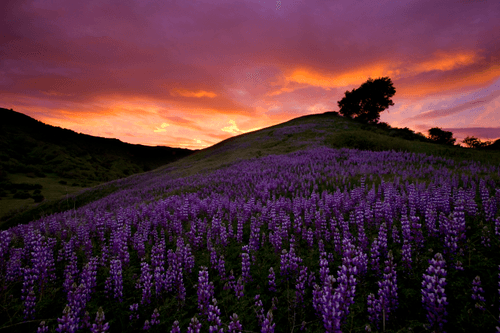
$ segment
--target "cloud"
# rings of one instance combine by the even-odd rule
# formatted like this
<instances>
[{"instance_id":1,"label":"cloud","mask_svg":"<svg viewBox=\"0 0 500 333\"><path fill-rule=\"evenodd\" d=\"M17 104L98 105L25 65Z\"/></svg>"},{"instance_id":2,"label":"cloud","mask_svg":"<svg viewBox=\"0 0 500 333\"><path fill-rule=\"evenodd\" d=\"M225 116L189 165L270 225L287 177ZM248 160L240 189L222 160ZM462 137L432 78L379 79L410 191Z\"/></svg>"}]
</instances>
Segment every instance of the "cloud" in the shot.
<instances>
[{"instance_id":1,"label":"cloud","mask_svg":"<svg viewBox=\"0 0 500 333\"><path fill-rule=\"evenodd\" d=\"M239 129L234 120L229 120L229 123L233 124L231 126L227 126L221 129L222 131L227 132L233 134L240 134L258 130L262 128L262 127L253 128L248 130L243 130Z\"/></svg>"},{"instance_id":2,"label":"cloud","mask_svg":"<svg viewBox=\"0 0 500 333\"><path fill-rule=\"evenodd\" d=\"M193 97L199 98L204 97L214 98L218 95L212 92L201 91L193 92L195 91L181 90L175 89L177 90L173 90L169 93L173 96Z\"/></svg>"},{"instance_id":3,"label":"cloud","mask_svg":"<svg viewBox=\"0 0 500 333\"><path fill-rule=\"evenodd\" d=\"M472 108L482 107L486 105L496 99L500 96L500 90L497 90L486 96L475 99L450 108L441 109L437 110L432 110L421 113L415 116L404 119L407 121L416 120L427 120L441 118L453 115Z\"/></svg>"},{"instance_id":4,"label":"cloud","mask_svg":"<svg viewBox=\"0 0 500 333\"><path fill-rule=\"evenodd\" d=\"M165 132L167 131L163 128L169 127L167 126L171 126L170 125L166 123L163 123L159 126L162 128L157 128L153 131L157 133L161 132Z\"/></svg>"}]
</instances>

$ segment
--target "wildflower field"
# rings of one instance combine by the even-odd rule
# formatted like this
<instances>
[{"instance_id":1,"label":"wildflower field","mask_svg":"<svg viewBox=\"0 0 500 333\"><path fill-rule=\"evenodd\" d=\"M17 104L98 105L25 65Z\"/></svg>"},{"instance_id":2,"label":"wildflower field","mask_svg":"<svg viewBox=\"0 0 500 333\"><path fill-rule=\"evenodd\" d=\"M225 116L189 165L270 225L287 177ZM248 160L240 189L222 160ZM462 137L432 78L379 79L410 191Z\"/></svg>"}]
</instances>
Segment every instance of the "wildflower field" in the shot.
<instances>
[{"instance_id":1,"label":"wildflower field","mask_svg":"<svg viewBox=\"0 0 500 333\"><path fill-rule=\"evenodd\" d=\"M123 189L75 210L50 215L25 225L18 225L0 233L0 331L63 332L130 332L144 330L155 332L424 332L492 332L499 326L500 204L500 167L469 161L461 162L423 154L389 151L380 152L317 147L284 155L272 155L237 162L220 169L187 177L173 177L166 173L149 173L133 178L137 185L127 186L127 178L120 183Z\"/></svg>"}]
</instances>

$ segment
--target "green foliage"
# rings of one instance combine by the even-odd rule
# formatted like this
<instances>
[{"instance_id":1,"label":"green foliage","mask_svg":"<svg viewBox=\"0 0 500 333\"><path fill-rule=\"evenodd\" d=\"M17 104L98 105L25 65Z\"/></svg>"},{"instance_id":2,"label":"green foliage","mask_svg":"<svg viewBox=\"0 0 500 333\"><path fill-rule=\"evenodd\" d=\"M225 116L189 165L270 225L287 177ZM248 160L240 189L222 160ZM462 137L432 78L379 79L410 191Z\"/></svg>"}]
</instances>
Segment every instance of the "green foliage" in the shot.
<instances>
[{"instance_id":1,"label":"green foliage","mask_svg":"<svg viewBox=\"0 0 500 333\"><path fill-rule=\"evenodd\" d=\"M31 197L31 195L27 192L16 192L13 197L13 198L18 199L27 199Z\"/></svg>"},{"instance_id":2,"label":"green foliage","mask_svg":"<svg viewBox=\"0 0 500 333\"><path fill-rule=\"evenodd\" d=\"M44 196L41 194L35 194L31 197L33 198L35 203L39 203L43 201L44 200Z\"/></svg>"}]
</instances>

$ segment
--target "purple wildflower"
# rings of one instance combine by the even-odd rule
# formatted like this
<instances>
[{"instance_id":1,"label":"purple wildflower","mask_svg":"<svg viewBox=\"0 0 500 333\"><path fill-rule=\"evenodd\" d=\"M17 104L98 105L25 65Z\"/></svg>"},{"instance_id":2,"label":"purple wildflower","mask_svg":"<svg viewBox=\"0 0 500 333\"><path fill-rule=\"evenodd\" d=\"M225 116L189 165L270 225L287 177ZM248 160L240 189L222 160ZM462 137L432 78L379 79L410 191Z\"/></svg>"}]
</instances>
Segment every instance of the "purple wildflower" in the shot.
<instances>
[{"instance_id":1,"label":"purple wildflower","mask_svg":"<svg viewBox=\"0 0 500 333\"><path fill-rule=\"evenodd\" d=\"M237 333L241 333L242 327L238 319L238 317L236 313L232 313L234 314L230 317L231 321L229 324L228 328L228 332L230 333L234 332Z\"/></svg>"},{"instance_id":2,"label":"purple wildflower","mask_svg":"<svg viewBox=\"0 0 500 333\"><path fill-rule=\"evenodd\" d=\"M445 318L447 314L445 306L448 305L444 287L446 286L446 278L445 261L440 253L436 253L433 259L429 260L430 265L423 276L422 287L422 301L424 308L427 312L427 318L430 324L430 329L436 329L443 330L443 324L447 322Z\"/></svg>"},{"instance_id":3,"label":"purple wildflower","mask_svg":"<svg viewBox=\"0 0 500 333\"><path fill-rule=\"evenodd\" d=\"M472 283L473 287L472 288L472 300L477 301L475 305L476 308L481 310L483 311L485 310L484 305L485 301L483 288L481 286L481 281L479 276L476 276Z\"/></svg>"}]
</instances>

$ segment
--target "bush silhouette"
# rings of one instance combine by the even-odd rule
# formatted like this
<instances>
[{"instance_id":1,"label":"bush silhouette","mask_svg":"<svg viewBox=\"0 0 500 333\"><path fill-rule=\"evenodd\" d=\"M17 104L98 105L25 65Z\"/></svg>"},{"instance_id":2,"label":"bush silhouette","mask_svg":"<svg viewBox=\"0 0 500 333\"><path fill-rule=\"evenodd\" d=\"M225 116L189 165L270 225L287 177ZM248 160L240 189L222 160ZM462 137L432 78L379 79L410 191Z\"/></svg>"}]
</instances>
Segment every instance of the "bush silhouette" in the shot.
<instances>
[{"instance_id":1,"label":"bush silhouette","mask_svg":"<svg viewBox=\"0 0 500 333\"><path fill-rule=\"evenodd\" d=\"M455 138L452 138L453 133L452 132L444 131L441 129L437 127L429 129L429 139L434 142L436 143L450 145L454 145L456 140Z\"/></svg>"}]
</instances>

